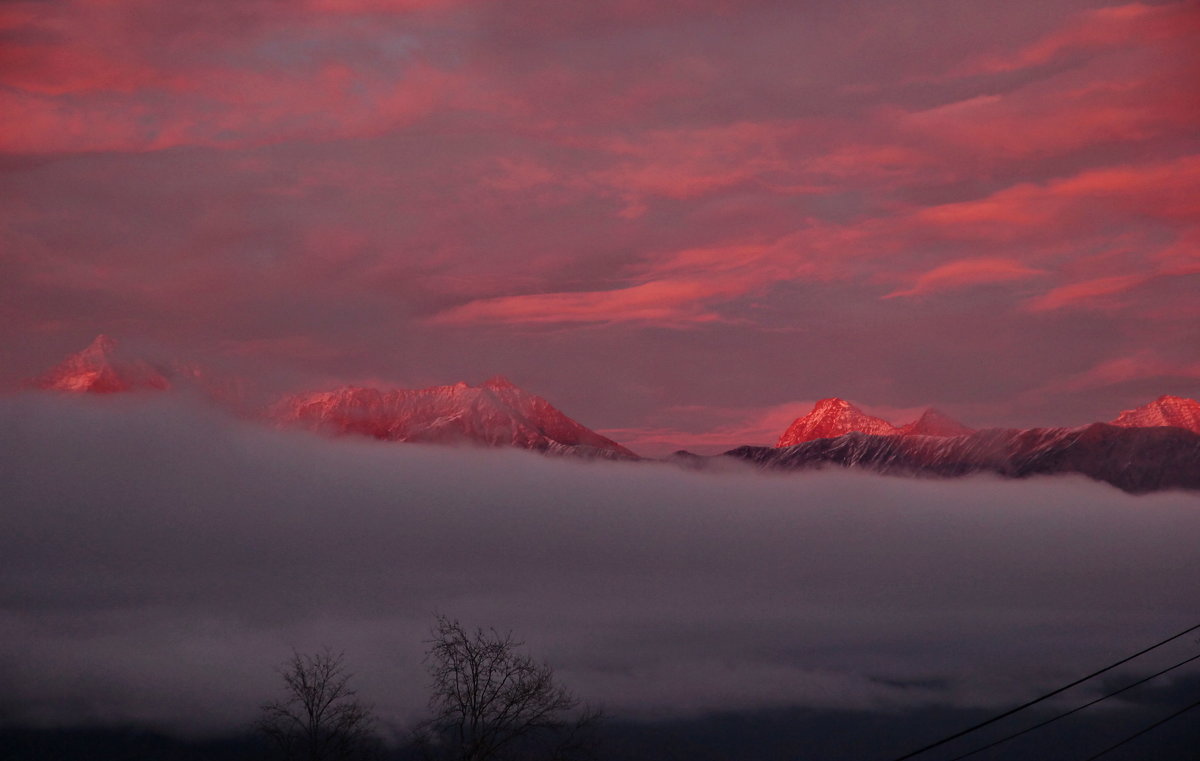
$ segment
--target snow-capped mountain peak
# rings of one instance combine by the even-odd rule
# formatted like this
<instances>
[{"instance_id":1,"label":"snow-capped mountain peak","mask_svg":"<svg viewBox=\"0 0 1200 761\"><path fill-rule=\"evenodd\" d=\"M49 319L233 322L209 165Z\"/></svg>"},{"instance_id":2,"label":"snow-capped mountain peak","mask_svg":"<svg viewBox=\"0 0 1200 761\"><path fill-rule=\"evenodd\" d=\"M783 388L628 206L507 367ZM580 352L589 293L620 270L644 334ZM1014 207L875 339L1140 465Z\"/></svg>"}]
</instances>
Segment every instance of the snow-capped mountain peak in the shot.
<instances>
[{"instance_id":1,"label":"snow-capped mountain peak","mask_svg":"<svg viewBox=\"0 0 1200 761\"><path fill-rule=\"evenodd\" d=\"M378 389L353 387L289 396L275 406L272 416L282 423L340 435L356 434L392 441L443 443L471 443L489 446L510 446L554 453L569 453L621 458L637 458L630 450L572 420L541 397L526 392L499 375L476 387L464 383L420 389Z\"/></svg>"},{"instance_id":2,"label":"snow-capped mountain peak","mask_svg":"<svg viewBox=\"0 0 1200 761\"><path fill-rule=\"evenodd\" d=\"M84 349L67 357L64 361L33 382L34 386L47 390L72 392L111 393L139 390L165 390L172 384L159 369L142 360L121 358L117 341L101 333Z\"/></svg>"},{"instance_id":3,"label":"snow-capped mountain peak","mask_svg":"<svg viewBox=\"0 0 1200 761\"><path fill-rule=\"evenodd\" d=\"M819 400L809 413L793 422L778 441L776 447L786 447L812 440L837 437L853 431L875 435L885 435L897 433L897 429L890 423L880 418L868 415L851 403L838 397Z\"/></svg>"},{"instance_id":4,"label":"snow-capped mountain peak","mask_svg":"<svg viewBox=\"0 0 1200 761\"><path fill-rule=\"evenodd\" d=\"M1200 402L1193 399L1169 395L1165 395L1140 407L1123 411L1111 424L1124 427L1149 427L1172 426L1200 433Z\"/></svg>"}]
</instances>

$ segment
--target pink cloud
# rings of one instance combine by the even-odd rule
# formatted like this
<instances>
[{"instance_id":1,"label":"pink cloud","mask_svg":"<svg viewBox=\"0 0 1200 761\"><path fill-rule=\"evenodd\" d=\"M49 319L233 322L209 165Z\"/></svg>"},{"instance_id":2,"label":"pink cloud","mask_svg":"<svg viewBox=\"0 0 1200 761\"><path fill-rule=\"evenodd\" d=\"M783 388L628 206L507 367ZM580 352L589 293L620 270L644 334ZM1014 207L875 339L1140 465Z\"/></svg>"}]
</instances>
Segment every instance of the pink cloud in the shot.
<instances>
[{"instance_id":1,"label":"pink cloud","mask_svg":"<svg viewBox=\"0 0 1200 761\"><path fill-rule=\"evenodd\" d=\"M1165 358L1153 349L1144 349L1131 354L1101 361L1084 371L1054 380L1031 393L1031 395L1075 393L1088 390L1113 386L1134 381L1167 377L1200 379L1200 361L1182 362Z\"/></svg>"},{"instance_id":2,"label":"pink cloud","mask_svg":"<svg viewBox=\"0 0 1200 761\"><path fill-rule=\"evenodd\" d=\"M1194 2L1184 1L1157 5L1138 3L1094 9L1082 13L1054 32L1022 48L1014 54L981 56L967 65L962 73L989 72L1006 72L1044 64L1064 54L1082 50L1112 48L1151 44L1167 40L1190 37L1200 30L1200 16Z\"/></svg>"},{"instance_id":3,"label":"pink cloud","mask_svg":"<svg viewBox=\"0 0 1200 761\"><path fill-rule=\"evenodd\" d=\"M923 111L896 114L901 130L919 141L934 140L944 154L947 148L982 152L978 159L992 165L1028 156L1046 156L1082 150L1092 145L1145 141L1163 135L1185 135L1200 118L1200 106L1195 99L1179 98L1179 85L1190 78L1170 67L1150 72L1109 74L1101 71L1086 77L1076 72L1066 76L1069 81L1047 80L1004 95L981 95Z\"/></svg>"},{"instance_id":4,"label":"pink cloud","mask_svg":"<svg viewBox=\"0 0 1200 761\"><path fill-rule=\"evenodd\" d=\"M992 166L1021 157L1057 155L1098 146L1191 135L1200 119L1200 100L1180 96L1200 74L1200 49L1194 43L1200 28L1200 7L1189 1L1158 5L1132 4L1086 11L1043 38L1013 51L976 57L945 80L1029 69L1086 51L1089 55L1072 58L1072 65L1048 69L1018 87L1002 87L995 91L975 92L955 102L919 111L895 110L901 133L918 140L932 139L948 150L974 150L973 160Z\"/></svg>"},{"instance_id":5,"label":"pink cloud","mask_svg":"<svg viewBox=\"0 0 1200 761\"><path fill-rule=\"evenodd\" d=\"M1190 155L1171 160L1146 164L1109 167L1087 171L1049 184L1046 188L1047 195L1077 201L1098 201L1107 208L1111 206L1130 212L1168 220L1194 223L1200 215L1200 155Z\"/></svg>"},{"instance_id":6,"label":"pink cloud","mask_svg":"<svg viewBox=\"0 0 1200 761\"><path fill-rule=\"evenodd\" d=\"M350 14L373 13L386 13L393 14L444 8L468 4L478 0L303 0L302 4L305 9L317 13Z\"/></svg>"},{"instance_id":7,"label":"pink cloud","mask_svg":"<svg viewBox=\"0 0 1200 761\"><path fill-rule=\"evenodd\" d=\"M558 175L545 165L532 159L499 157L496 161L496 170L482 180L485 184L503 191L519 191L558 181Z\"/></svg>"},{"instance_id":8,"label":"pink cloud","mask_svg":"<svg viewBox=\"0 0 1200 761\"><path fill-rule=\"evenodd\" d=\"M131 1L102 3L79 1L48 5L38 14L8 14L11 41L0 52L0 150L9 152L150 151L185 145L231 147L305 139L369 135L412 122L460 95L462 79L429 63L415 49L384 60L371 49L382 43L349 20L322 25L319 10L337 14L383 10L396 13L445 3L324 3L317 9L247 3L232 14L196 3L186 6ZM296 33L322 39L322 44L305 47L295 42ZM363 50L357 58L343 55L346 48ZM490 97L480 90L480 104Z\"/></svg>"},{"instance_id":9,"label":"pink cloud","mask_svg":"<svg viewBox=\"0 0 1200 761\"><path fill-rule=\"evenodd\" d=\"M928 177L930 173L937 174L937 160L926 151L899 144L873 144L856 142L834 147L803 163L804 170L819 177L842 181L856 179L880 182L895 178L910 179L920 174Z\"/></svg>"},{"instance_id":10,"label":"pink cloud","mask_svg":"<svg viewBox=\"0 0 1200 761\"><path fill-rule=\"evenodd\" d=\"M444 73L417 65L396 81L370 83L379 90L369 101L354 92L365 84L348 76L344 68L331 63L306 80L248 73L226 76L214 71L196 82L195 93L183 96L166 111L138 98L53 97L17 91L0 92L0 151L35 154L65 152L121 151L153 151L186 145L231 148L315 138L366 136L399 127L426 116L455 91L458 80Z\"/></svg>"},{"instance_id":11,"label":"pink cloud","mask_svg":"<svg viewBox=\"0 0 1200 761\"><path fill-rule=\"evenodd\" d=\"M1079 227L1090 227L1107 220L1149 216L1185 223L1195 220L1200 209L1200 155L1152 163L1088 169L1071 176L1040 183L1024 183L1012 186L982 199L934 206L917 212L916 219L919 223L943 230L951 236L1011 239L1034 233L1054 235Z\"/></svg>"},{"instance_id":12,"label":"pink cloud","mask_svg":"<svg viewBox=\"0 0 1200 761\"><path fill-rule=\"evenodd\" d=\"M611 165L590 175L598 184L610 187L633 203L643 196L658 196L675 199L695 198L714 191L774 174L785 174L792 169L782 147L783 141L799 133L802 125L771 123L739 122L732 124L705 128L656 131L641 134L636 140L622 139L604 141L597 146L617 160Z\"/></svg>"},{"instance_id":13,"label":"pink cloud","mask_svg":"<svg viewBox=\"0 0 1200 761\"><path fill-rule=\"evenodd\" d=\"M1132 294L1142 284L1198 271L1196 241L1200 239L1200 156L1185 156L1163 161L1093 168L1044 182L1016 184L979 199L928 207L880 224L873 235L897 240L901 248L945 242L952 246L943 249L947 255L956 251L958 240L990 255L941 262L917 277L911 287L894 290L884 298L911 296L981 283L1014 281L1054 273L1059 282L1044 294L1026 302L1022 308L1035 313L1074 307L1126 309L1143 297ZM1130 293L1130 299L1115 298Z\"/></svg>"},{"instance_id":14,"label":"pink cloud","mask_svg":"<svg viewBox=\"0 0 1200 761\"><path fill-rule=\"evenodd\" d=\"M1161 272L1165 274L1179 276L1200 273L1200 224L1182 232L1173 243L1155 255L1154 259Z\"/></svg>"},{"instance_id":15,"label":"pink cloud","mask_svg":"<svg viewBox=\"0 0 1200 761\"><path fill-rule=\"evenodd\" d=\"M769 244L737 244L708 248L687 249L652 258L631 268L636 274L630 279L641 281L627 287L608 290L522 294L479 299L441 312L430 319L432 324L511 323L583 323L638 322L673 325L711 322L725 319L712 308L777 282L801 278L819 279L831 276L837 265L819 254L819 233L813 232L811 241L805 232L790 235Z\"/></svg>"},{"instance_id":16,"label":"pink cloud","mask_svg":"<svg viewBox=\"0 0 1200 761\"><path fill-rule=\"evenodd\" d=\"M1143 264L1154 274L1153 257L1164 248L1161 229L1152 236L1136 233L1138 221L1156 215L1178 229L1182 240L1198 212L1195 199L1200 197L1200 157L1184 157L1168 161L1088 169L1062 178L1010 186L981 199L915 209L890 216L878 216L840 226L805 219L799 229L772 242L693 248L651 257L627 268L625 288L491 295L444 311L433 318L434 324L644 322L678 325L714 321L718 306L782 282L798 280L854 280L871 271L876 282L905 278L910 285L892 290L884 298L911 297L995 283L1015 283L1059 272L1075 281L1058 286L1026 306L1032 311L1046 311L1070 305L1102 304L1103 298L1131 288L1145 276L1129 274L1129 267ZM933 248L927 269L910 274L887 273L897 252L939 241L970 240L983 255L962 258L959 247ZM1083 250L1109 237L1103 225L1124 225L1126 254L1107 262L1100 257L1083 269L1073 266ZM536 267L550 271L556 266L552 256ZM548 174L537 168L534 182L550 181ZM1178 270L1181 255L1178 250L1169 257Z\"/></svg>"},{"instance_id":17,"label":"pink cloud","mask_svg":"<svg viewBox=\"0 0 1200 761\"><path fill-rule=\"evenodd\" d=\"M633 321L663 323L692 322L706 322L718 319L717 315L696 306L727 291L716 282L679 281L656 281L608 291L570 292L521 295L477 300L440 313L431 319L431 324L512 323L616 322Z\"/></svg>"},{"instance_id":18,"label":"pink cloud","mask_svg":"<svg viewBox=\"0 0 1200 761\"><path fill-rule=\"evenodd\" d=\"M1046 311L1075 306L1088 306L1095 307L1103 304L1103 297L1123 293L1147 281L1147 275L1121 275L1099 278L1073 283L1055 288L1043 295L1029 302L1028 307L1031 311Z\"/></svg>"},{"instance_id":19,"label":"pink cloud","mask_svg":"<svg viewBox=\"0 0 1200 761\"><path fill-rule=\"evenodd\" d=\"M911 288L894 291L885 295L884 298L910 297L980 285L1012 282L1047 274L1045 270L1031 268L1015 260L982 258L984 259L965 259L948 262L918 276Z\"/></svg>"},{"instance_id":20,"label":"pink cloud","mask_svg":"<svg viewBox=\"0 0 1200 761\"><path fill-rule=\"evenodd\" d=\"M644 350L643 326L687 327L721 336L744 332L760 378L796 370L779 359L774 335L808 329L815 352L841 354L964 301L911 298L1001 283L988 293L988 313L963 317L1063 327L1090 319L1084 309L1118 309L1131 340L1179 344L1197 309L1183 278L1200 271L1200 156L1192 155L1200 102L1191 96L1200 61L1194 41L1196 4L1128 5L1072 15L1077 4L1019 2L980 20L974 6L948 4L938 19L905 2L861 14L833 4L819 20L779 2L700 0L608 3L452 0L248 0L242 3L66 0L52 3L0 3L0 151L12 154L107 151L135 156L16 158L5 187L18 199L0 210L0 244L19 271L0 296L25 323L74 327L110 309L163 330L239 332L241 338L297 334L295 353L314 363L337 363L298 339L342 331L389 346L402 330L415 347L474 340L479 326L499 347L480 364L523 352L524 325L557 325L562 335L629 335L630 352ZM445 350L460 367L473 350ZM666 436L683 425L643 425ZM754 422L725 420L731 432Z\"/></svg>"}]
</instances>

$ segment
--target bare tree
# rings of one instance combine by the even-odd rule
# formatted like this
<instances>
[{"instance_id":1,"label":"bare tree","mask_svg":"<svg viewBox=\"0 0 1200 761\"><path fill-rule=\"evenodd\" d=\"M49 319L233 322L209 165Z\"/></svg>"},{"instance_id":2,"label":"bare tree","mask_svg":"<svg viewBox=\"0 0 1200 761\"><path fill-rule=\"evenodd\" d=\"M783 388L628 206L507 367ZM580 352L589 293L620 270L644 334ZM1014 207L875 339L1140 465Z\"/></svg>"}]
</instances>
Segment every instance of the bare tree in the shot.
<instances>
[{"instance_id":1,"label":"bare tree","mask_svg":"<svg viewBox=\"0 0 1200 761\"><path fill-rule=\"evenodd\" d=\"M490 761L495 759L544 758L555 761L587 757L593 743L590 731L599 718L599 712L582 707L578 699L555 681L552 669L517 651L524 644L493 629L468 632L458 621L439 616L433 628L426 659L432 680L429 707L433 716L418 729L417 738L428 757L458 761Z\"/></svg>"},{"instance_id":2,"label":"bare tree","mask_svg":"<svg viewBox=\"0 0 1200 761\"><path fill-rule=\"evenodd\" d=\"M349 687L350 674L344 669L344 655L325 648L313 655L295 653L279 670L286 687L285 698L262 705L262 715L257 727L287 761L355 761L372 757L378 744L374 732L375 720L370 707L358 700L355 691Z\"/></svg>"}]
</instances>

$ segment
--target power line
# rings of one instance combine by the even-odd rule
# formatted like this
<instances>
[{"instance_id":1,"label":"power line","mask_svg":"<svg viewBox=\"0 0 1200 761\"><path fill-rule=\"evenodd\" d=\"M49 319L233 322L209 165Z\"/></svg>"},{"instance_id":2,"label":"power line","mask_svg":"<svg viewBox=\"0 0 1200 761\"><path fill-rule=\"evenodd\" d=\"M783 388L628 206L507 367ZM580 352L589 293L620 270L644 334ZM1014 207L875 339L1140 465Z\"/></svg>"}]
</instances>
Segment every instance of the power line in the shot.
<instances>
[{"instance_id":1,"label":"power line","mask_svg":"<svg viewBox=\"0 0 1200 761\"><path fill-rule=\"evenodd\" d=\"M1059 688L949 736L892 760L893 761L904 761L964 736L1050 698L1151 651L1200 628L1200 624L1196 624L1166 639Z\"/></svg>"},{"instance_id":2,"label":"power line","mask_svg":"<svg viewBox=\"0 0 1200 761\"><path fill-rule=\"evenodd\" d=\"M1094 761L1110 752L1143 735L1190 710L1200 707L1200 699L1168 716L1094 755L1084 761Z\"/></svg>"},{"instance_id":3,"label":"power line","mask_svg":"<svg viewBox=\"0 0 1200 761\"><path fill-rule=\"evenodd\" d=\"M959 761L975 754L992 748L1040 728L1085 709L1102 701L1113 697L1200 658L1200 653L1187 659L1146 677L1070 710L1052 717L1039 723L953 758L949 761Z\"/></svg>"}]
</instances>

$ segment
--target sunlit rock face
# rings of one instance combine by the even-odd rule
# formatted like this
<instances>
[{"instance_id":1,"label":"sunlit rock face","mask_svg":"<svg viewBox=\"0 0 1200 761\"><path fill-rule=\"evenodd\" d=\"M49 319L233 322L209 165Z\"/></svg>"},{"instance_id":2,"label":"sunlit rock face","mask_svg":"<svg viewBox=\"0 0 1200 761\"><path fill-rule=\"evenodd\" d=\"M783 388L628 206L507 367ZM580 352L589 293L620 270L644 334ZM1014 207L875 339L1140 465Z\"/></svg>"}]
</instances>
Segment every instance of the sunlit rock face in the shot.
<instances>
[{"instance_id":1,"label":"sunlit rock face","mask_svg":"<svg viewBox=\"0 0 1200 761\"><path fill-rule=\"evenodd\" d=\"M852 432L874 435L890 435L895 434L917 436L950 437L973 433L972 429L934 408L927 409L919 419L899 427L883 419L866 414L853 404L840 398L835 397L818 401L812 411L792 423L779 439L776 447L787 447L814 440L839 437Z\"/></svg>"},{"instance_id":2,"label":"sunlit rock face","mask_svg":"<svg viewBox=\"0 0 1200 761\"><path fill-rule=\"evenodd\" d=\"M774 447L739 447L726 455L765 467L793 469L837 465L888 473L927 476L955 476L986 471L1011 478L1054 473L1079 473L1135 493L1173 488L1200 489L1200 401L1165 395L1145 405L1121 413L1114 421L1070 428L991 429L976 431L931 407L913 422L898 427L838 397L820 400L808 414L792 422ZM288 396L271 408L267 417L277 423L337 435L360 435L388 441L515 447L547 453L616 459L639 459L632 451L571 419L542 398L524 391L498 376L476 387L464 383L421 389L383 389L352 387ZM113 339L103 335L31 383L34 387L57 392L99 394L191 388L204 390L209 397L233 409L239 394L215 393L213 383L194 367L177 364L159 365L125 355ZM682 454L671 459L692 468L712 467L710 458Z\"/></svg>"},{"instance_id":3,"label":"sunlit rock face","mask_svg":"<svg viewBox=\"0 0 1200 761\"><path fill-rule=\"evenodd\" d=\"M105 335L98 335L86 349L68 357L61 363L33 382L35 387L47 390L82 393L117 393L141 390L165 390L171 387L171 383L161 370L142 360L121 357L116 341Z\"/></svg>"},{"instance_id":4,"label":"sunlit rock face","mask_svg":"<svg viewBox=\"0 0 1200 761\"><path fill-rule=\"evenodd\" d=\"M770 469L811 469L830 465L853 467L893 475L954 477L984 472L1017 479L1042 474L1081 474L1135 494L1173 488L1200 489L1200 435L1177 427L1125 427L1098 423L1072 428L988 429L954 437L875 435L852 432L839 437L814 440L784 448L740 447L725 454Z\"/></svg>"},{"instance_id":5,"label":"sunlit rock face","mask_svg":"<svg viewBox=\"0 0 1200 761\"><path fill-rule=\"evenodd\" d=\"M546 453L620 459L639 459L632 451L574 421L540 397L524 391L499 375L477 387L463 383L416 390L345 387L334 390L289 396L272 407L267 417L276 422L337 435L364 435L391 441L469 444L518 447ZM213 382L196 368L186 365L159 366L123 355L114 339L101 334L85 349L69 357L29 385L44 390L77 393L109 394L148 390L163 391L179 386L204 392L212 400L255 419L262 419L261 411L245 411L241 396Z\"/></svg>"},{"instance_id":6,"label":"sunlit rock face","mask_svg":"<svg viewBox=\"0 0 1200 761\"><path fill-rule=\"evenodd\" d=\"M750 461L765 468L802 469L836 465L899 475L956 476L985 472L1011 477L1061 473L1081 474L1135 493L1174 488L1200 489L1200 402L1175 396L1164 396L1137 409L1123 412L1112 424L1098 423L1070 428L993 429L975 431L931 407L917 421L898 427L866 414L848 402L835 398L820 401L809 414L796 420L781 437L776 447L741 447L726 453L726 457Z\"/></svg>"},{"instance_id":7,"label":"sunlit rock face","mask_svg":"<svg viewBox=\"0 0 1200 761\"><path fill-rule=\"evenodd\" d=\"M442 443L470 443L489 446L509 446L559 454L570 454L620 459L637 459L633 452L571 419L540 397L528 393L500 376L475 387L464 383L421 389L381 389L352 387L287 397L275 407L271 416L281 423L337 435L363 435L390 441Z\"/></svg>"},{"instance_id":8,"label":"sunlit rock face","mask_svg":"<svg viewBox=\"0 0 1200 761\"><path fill-rule=\"evenodd\" d=\"M1200 433L1200 403L1195 400L1176 396L1164 395L1146 405L1122 412L1111 424L1124 427L1155 427L1168 426L1180 428L1196 433Z\"/></svg>"},{"instance_id":9,"label":"sunlit rock face","mask_svg":"<svg viewBox=\"0 0 1200 761\"><path fill-rule=\"evenodd\" d=\"M793 422L778 441L776 447L789 447L803 442L821 439L838 437L851 432L881 435L896 433L898 429L890 423L882 419L868 415L852 404L842 399L835 397L818 401L811 412Z\"/></svg>"}]
</instances>

